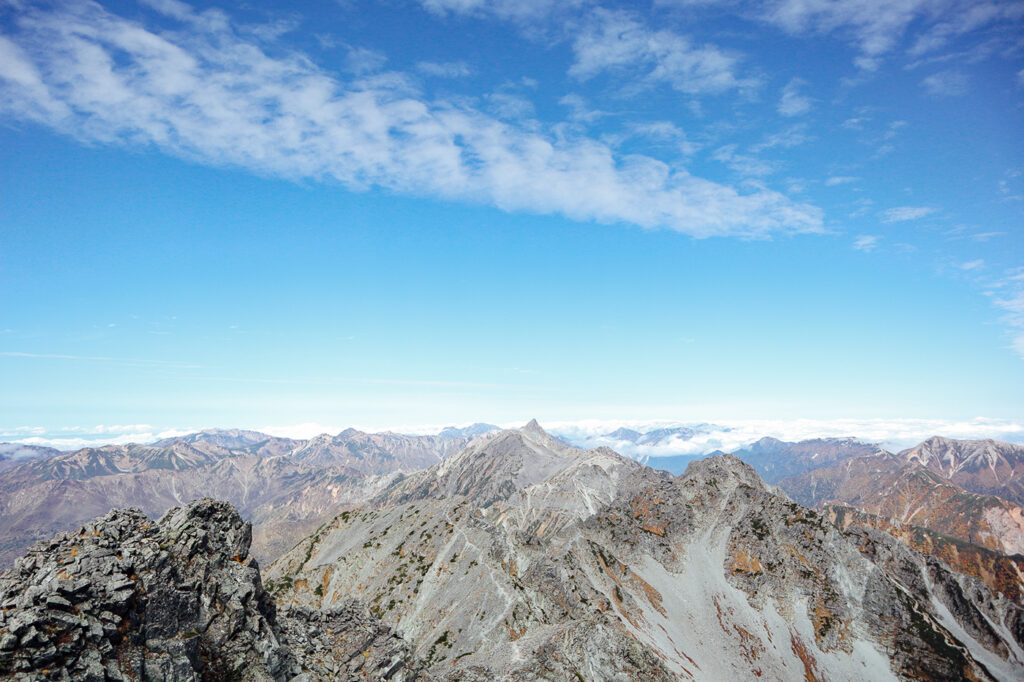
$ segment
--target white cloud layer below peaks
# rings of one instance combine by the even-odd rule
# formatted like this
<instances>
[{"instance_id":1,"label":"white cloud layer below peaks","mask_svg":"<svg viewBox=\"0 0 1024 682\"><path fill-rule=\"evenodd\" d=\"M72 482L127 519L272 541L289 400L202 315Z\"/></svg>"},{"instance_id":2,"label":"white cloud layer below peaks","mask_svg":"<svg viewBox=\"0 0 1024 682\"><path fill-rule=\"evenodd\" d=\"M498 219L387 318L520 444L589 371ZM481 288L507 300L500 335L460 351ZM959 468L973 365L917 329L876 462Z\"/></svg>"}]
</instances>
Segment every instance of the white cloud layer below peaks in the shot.
<instances>
[{"instance_id":1,"label":"white cloud layer below peaks","mask_svg":"<svg viewBox=\"0 0 1024 682\"><path fill-rule=\"evenodd\" d=\"M704 455L716 450L729 452L741 449L766 436L788 441L834 437L853 437L879 444L892 451L910 447L932 436L969 439L987 438L1024 444L1024 424L1017 420L979 418L952 420L911 418L770 419L722 420L699 424L674 420L635 420L593 419L568 421L542 420L542 427L583 447L608 446L623 454L636 458L682 455ZM148 424L117 426L69 427L54 429L26 426L0 429L0 442L10 442L20 445L37 445L69 450L106 444L151 443L160 439L182 436L197 431L192 428L154 428ZM255 427L257 431L280 437L308 439L324 433L336 434L351 426L368 432L387 431L414 434L437 434L446 424L373 428L361 425L308 422L294 425ZM608 436L618 428L627 428L642 432L680 426L690 426L697 432L691 437L669 437L650 445L636 444ZM501 428L520 428L521 421L500 423Z\"/></svg>"}]
</instances>

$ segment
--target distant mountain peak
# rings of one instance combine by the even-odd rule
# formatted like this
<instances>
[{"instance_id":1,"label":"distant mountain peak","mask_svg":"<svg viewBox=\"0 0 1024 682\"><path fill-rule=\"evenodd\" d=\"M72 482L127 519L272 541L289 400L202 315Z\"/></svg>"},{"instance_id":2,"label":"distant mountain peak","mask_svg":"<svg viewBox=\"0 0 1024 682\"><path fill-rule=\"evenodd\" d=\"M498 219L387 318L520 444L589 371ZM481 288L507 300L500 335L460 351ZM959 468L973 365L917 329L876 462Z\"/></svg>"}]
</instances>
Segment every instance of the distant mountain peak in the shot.
<instances>
[{"instance_id":1,"label":"distant mountain peak","mask_svg":"<svg viewBox=\"0 0 1024 682\"><path fill-rule=\"evenodd\" d=\"M761 447L777 447L792 444L792 443L775 438L776 437L765 436L756 441L752 446Z\"/></svg>"},{"instance_id":2,"label":"distant mountain peak","mask_svg":"<svg viewBox=\"0 0 1024 682\"><path fill-rule=\"evenodd\" d=\"M331 443L336 436L328 433L322 433L311 438L302 445L300 449L305 449L312 445Z\"/></svg>"},{"instance_id":3,"label":"distant mountain peak","mask_svg":"<svg viewBox=\"0 0 1024 682\"><path fill-rule=\"evenodd\" d=\"M527 424L523 426L521 430L528 432L538 432L542 434L547 435L546 431L541 427L538 421L535 418L530 420Z\"/></svg>"},{"instance_id":4,"label":"distant mountain peak","mask_svg":"<svg viewBox=\"0 0 1024 682\"><path fill-rule=\"evenodd\" d=\"M915 462L935 471L971 492L997 495L1018 504L1024 505L1024 446L989 439L977 440L965 440L933 436L913 447L900 452L898 456L907 462Z\"/></svg>"},{"instance_id":5,"label":"distant mountain peak","mask_svg":"<svg viewBox=\"0 0 1024 682\"><path fill-rule=\"evenodd\" d=\"M437 435L442 438L448 439L457 438L470 438L502 430L501 427L493 424L481 422L476 422L464 427L458 427L452 426L446 427L440 431Z\"/></svg>"},{"instance_id":6,"label":"distant mountain peak","mask_svg":"<svg viewBox=\"0 0 1024 682\"><path fill-rule=\"evenodd\" d=\"M549 433L542 428L535 418L531 420L518 431L531 439L538 442L548 449L564 456L571 453L580 452L579 448L562 438Z\"/></svg>"},{"instance_id":7,"label":"distant mountain peak","mask_svg":"<svg viewBox=\"0 0 1024 682\"><path fill-rule=\"evenodd\" d=\"M605 438L630 442L635 442L643 436L643 434L636 430L624 427L621 427L604 435Z\"/></svg>"}]
</instances>

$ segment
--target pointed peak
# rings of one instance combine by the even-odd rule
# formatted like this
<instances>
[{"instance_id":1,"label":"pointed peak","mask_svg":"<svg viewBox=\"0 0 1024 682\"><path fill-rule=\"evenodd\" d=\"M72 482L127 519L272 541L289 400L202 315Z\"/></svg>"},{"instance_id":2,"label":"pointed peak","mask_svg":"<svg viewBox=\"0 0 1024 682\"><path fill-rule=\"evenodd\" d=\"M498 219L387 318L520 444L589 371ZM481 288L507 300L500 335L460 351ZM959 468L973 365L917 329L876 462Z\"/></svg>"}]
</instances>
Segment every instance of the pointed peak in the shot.
<instances>
[{"instance_id":1,"label":"pointed peak","mask_svg":"<svg viewBox=\"0 0 1024 682\"><path fill-rule=\"evenodd\" d=\"M540 425L536 419L531 419L526 425L522 427L522 431L530 433L548 435Z\"/></svg>"}]
</instances>

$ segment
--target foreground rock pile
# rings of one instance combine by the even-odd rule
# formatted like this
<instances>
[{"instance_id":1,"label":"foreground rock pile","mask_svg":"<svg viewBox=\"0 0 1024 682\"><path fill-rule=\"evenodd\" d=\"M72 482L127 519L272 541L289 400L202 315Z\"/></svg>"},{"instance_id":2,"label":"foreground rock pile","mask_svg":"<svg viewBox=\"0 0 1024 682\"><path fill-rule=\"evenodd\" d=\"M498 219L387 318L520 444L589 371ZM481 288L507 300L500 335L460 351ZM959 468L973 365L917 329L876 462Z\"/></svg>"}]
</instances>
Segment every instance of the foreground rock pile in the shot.
<instances>
[{"instance_id":1,"label":"foreground rock pile","mask_svg":"<svg viewBox=\"0 0 1024 682\"><path fill-rule=\"evenodd\" d=\"M256 561L247 558L252 531L229 504L205 500L172 510L157 524L136 510L116 510L80 529L36 546L0 579L0 671L6 676L31 673L55 679L94 680L195 680L202 679L275 680L289 677L295 665L275 626L274 605L263 589Z\"/></svg>"},{"instance_id":2,"label":"foreground rock pile","mask_svg":"<svg viewBox=\"0 0 1024 682\"><path fill-rule=\"evenodd\" d=\"M349 607L320 612L291 608L279 622L274 604L263 587L257 562L248 556L252 530L229 504L206 499L170 511L157 523L135 510L116 510L74 532L37 545L10 570L0 574L0 679L101 681L110 680L145 680L162 681L221 680L252 681L322 679L410 679L401 640Z\"/></svg>"}]
</instances>

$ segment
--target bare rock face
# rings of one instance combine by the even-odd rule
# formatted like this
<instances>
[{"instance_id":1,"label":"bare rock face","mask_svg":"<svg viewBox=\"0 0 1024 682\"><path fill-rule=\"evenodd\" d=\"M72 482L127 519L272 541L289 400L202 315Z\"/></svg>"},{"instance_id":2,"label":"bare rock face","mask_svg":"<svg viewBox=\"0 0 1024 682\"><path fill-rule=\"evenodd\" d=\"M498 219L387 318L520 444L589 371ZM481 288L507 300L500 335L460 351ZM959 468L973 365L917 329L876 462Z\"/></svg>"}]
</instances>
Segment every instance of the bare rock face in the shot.
<instances>
[{"instance_id":1,"label":"bare rock face","mask_svg":"<svg viewBox=\"0 0 1024 682\"><path fill-rule=\"evenodd\" d=\"M265 681L290 679L299 670L276 625L275 606L263 588L258 565L248 555L252 530L229 504L204 499L171 510L156 524L137 510L116 510L78 530L35 545L11 570L0 573L0 679L111 680L213 680Z\"/></svg>"}]
</instances>

